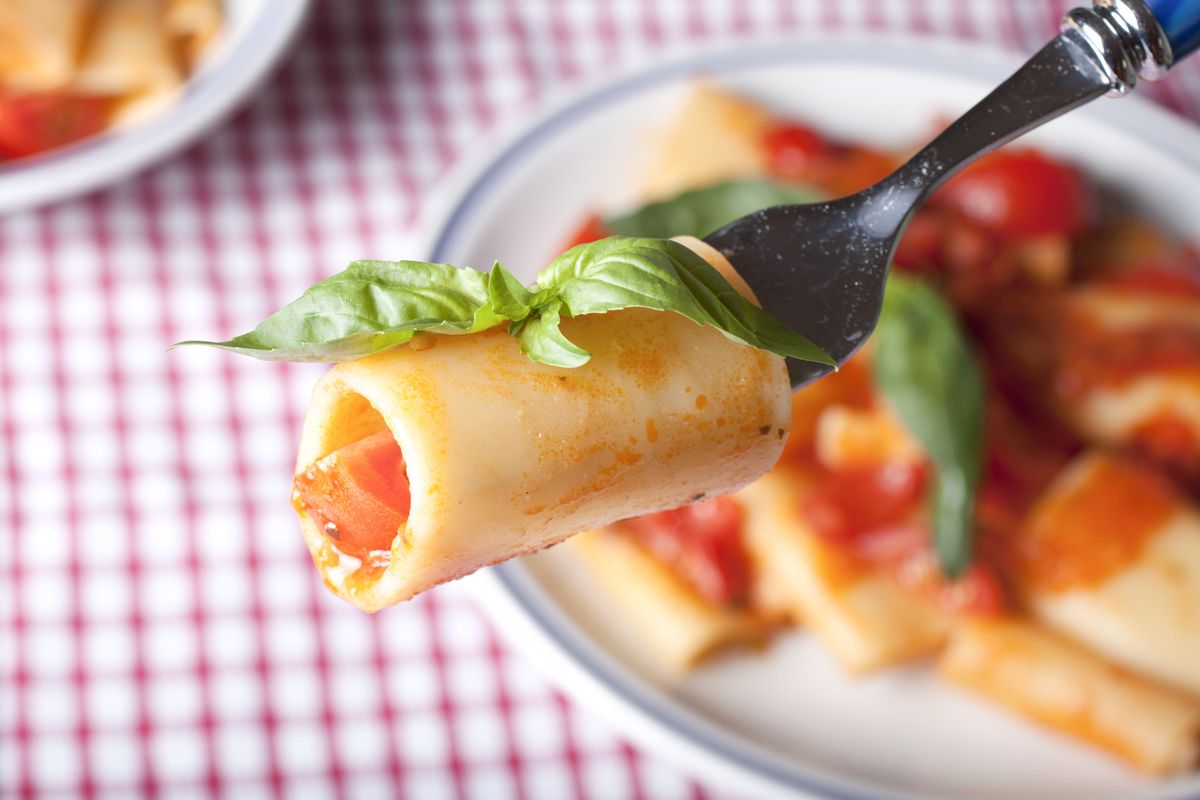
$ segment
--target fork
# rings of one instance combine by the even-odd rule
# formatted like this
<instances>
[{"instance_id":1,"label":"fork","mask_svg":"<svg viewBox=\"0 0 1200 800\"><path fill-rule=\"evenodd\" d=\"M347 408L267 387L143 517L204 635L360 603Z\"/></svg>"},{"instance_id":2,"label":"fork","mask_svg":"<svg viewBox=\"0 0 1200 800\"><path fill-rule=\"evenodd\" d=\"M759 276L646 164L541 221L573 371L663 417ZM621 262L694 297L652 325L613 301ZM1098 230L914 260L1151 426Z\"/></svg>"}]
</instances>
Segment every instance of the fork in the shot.
<instances>
[{"instance_id":1,"label":"fork","mask_svg":"<svg viewBox=\"0 0 1200 800\"><path fill-rule=\"evenodd\" d=\"M1076 8L1063 17L1060 33L995 90L951 124L941 134L884 180L858 193L829 202L770 207L741 218L708 235L705 240L728 258L762 301L764 308L823 348L840 365L863 345L878 321L889 265L900 235L918 207L953 174L978 157L1063 114L1103 95L1119 97L1133 89L1139 77L1150 81L1163 77L1174 63L1200 48L1200 0L1096 0L1091 8ZM788 368L793 390L830 373L832 366L788 359Z\"/></svg>"}]
</instances>

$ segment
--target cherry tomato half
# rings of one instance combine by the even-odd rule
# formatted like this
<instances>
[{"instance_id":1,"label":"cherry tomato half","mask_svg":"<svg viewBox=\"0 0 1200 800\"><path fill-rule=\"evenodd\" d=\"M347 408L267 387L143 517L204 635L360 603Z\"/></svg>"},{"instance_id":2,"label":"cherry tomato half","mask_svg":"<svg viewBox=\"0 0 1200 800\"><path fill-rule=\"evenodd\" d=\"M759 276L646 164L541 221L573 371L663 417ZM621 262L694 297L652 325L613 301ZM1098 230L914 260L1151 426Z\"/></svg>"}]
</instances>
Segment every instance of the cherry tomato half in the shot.
<instances>
[{"instance_id":1,"label":"cherry tomato half","mask_svg":"<svg viewBox=\"0 0 1200 800\"><path fill-rule=\"evenodd\" d=\"M1090 187L1078 171L1030 150L1002 150L983 157L950 180L937 195L938 202L956 209L969 219L1008 240L1048 234L1076 235L1086 227L1092 216L1092 197Z\"/></svg>"},{"instance_id":2,"label":"cherry tomato half","mask_svg":"<svg viewBox=\"0 0 1200 800\"><path fill-rule=\"evenodd\" d=\"M675 509L628 520L621 524L653 554L702 596L719 606L738 603L746 600L750 586L750 563L742 542L742 512L736 501L725 495Z\"/></svg>"}]
</instances>

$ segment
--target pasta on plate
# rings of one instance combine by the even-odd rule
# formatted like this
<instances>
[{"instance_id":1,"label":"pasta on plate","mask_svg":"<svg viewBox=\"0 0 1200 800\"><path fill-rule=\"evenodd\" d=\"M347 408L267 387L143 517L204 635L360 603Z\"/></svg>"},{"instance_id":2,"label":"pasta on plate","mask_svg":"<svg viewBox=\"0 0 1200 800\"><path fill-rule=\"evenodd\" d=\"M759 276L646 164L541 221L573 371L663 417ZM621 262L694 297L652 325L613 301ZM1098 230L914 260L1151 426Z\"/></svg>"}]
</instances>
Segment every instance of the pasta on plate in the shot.
<instances>
[{"instance_id":1,"label":"pasta on plate","mask_svg":"<svg viewBox=\"0 0 1200 800\"><path fill-rule=\"evenodd\" d=\"M982 457L972 519L974 558L951 579L931 541L938 465L908 426L880 373L886 327L839 372L793 395L790 438L771 473L731 495L589 532L568 544L663 664L682 671L741 644L759 646L784 622L810 630L844 669L860 674L919 658L933 659L943 677L1045 727L1101 748L1150 774L1194 770L1200 751L1200 256L1144 221L1103 214L1085 175L1036 151L1010 148L988 156L951 181L915 218L895 254L898 279L932 286L954 312L980 365L986 391L979 428ZM574 239L583 241L616 233L699 236L761 205L846 194L882 179L901 157L852 142L837 142L742 98L701 85L658 140L661 156L645 172L643 209L585 220Z\"/></svg>"}]
</instances>

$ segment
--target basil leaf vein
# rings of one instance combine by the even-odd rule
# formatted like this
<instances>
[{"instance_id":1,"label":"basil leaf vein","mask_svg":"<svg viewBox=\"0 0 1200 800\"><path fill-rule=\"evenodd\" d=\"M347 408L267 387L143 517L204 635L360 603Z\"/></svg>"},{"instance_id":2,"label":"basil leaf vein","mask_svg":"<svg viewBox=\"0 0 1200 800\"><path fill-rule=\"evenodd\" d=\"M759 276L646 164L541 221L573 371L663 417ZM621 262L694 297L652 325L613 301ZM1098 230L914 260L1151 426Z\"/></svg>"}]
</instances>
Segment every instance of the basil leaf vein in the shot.
<instances>
[{"instance_id":1,"label":"basil leaf vein","mask_svg":"<svg viewBox=\"0 0 1200 800\"><path fill-rule=\"evenodd\" d=\"M972 557L975 501L982 468L984 405L984 387L981 369L951 306L931 287L918 280L894 275L889 281L876 335L874 371L877 384L909 432L919 441L936 468L930 496L934 548L942 571L951 578L960 575L969 565Z\"/></svg>"}]
</instances>

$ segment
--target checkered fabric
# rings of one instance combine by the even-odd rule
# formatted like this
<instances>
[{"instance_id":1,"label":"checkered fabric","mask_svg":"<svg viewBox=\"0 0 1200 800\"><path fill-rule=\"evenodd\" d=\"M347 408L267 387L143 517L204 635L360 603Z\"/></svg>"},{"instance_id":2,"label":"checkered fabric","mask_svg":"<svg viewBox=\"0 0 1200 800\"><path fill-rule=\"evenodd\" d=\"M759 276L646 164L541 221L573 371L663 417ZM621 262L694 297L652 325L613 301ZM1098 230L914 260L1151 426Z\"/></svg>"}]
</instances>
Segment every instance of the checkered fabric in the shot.
<instances>
[{"instance_id":1,"label":"checkered fabric","mask_svg":"<svg viewBox=\"0 0 1200 800\"><path fill-rule=\"evenodd\" d=\"M298 425L316 370L193 351L165 356L163 344L186 336L243 331L313 281L357 256L412 254L409 228L423 199L456 156L484 140L486 128L557 86L699 40L818 29L883 28L975 38L1031 51L1053 33L1064 3L1029 0L648 1L644 0L325 0L286 63L243 112L191 149L133 180L84 198L0 220L0 796L168 797L673 798L713 796L679 769L632 747L615 731L550 688L534 667L502 643L461 589L453 584L371 617L329 596L311 566L286 500ZM1200 114L1200 69L1184 66L1151 93L1178 112Z\"/></svg>"}]
</instances>

